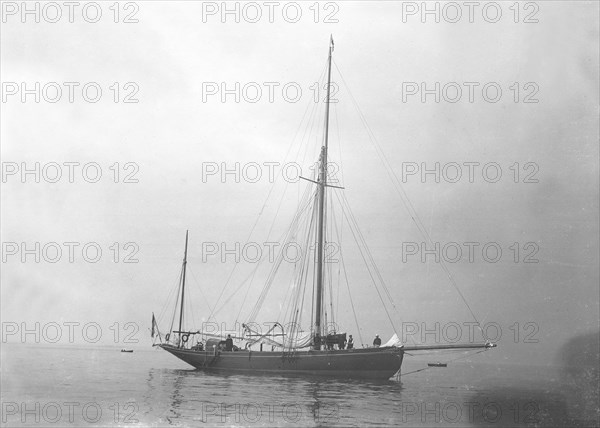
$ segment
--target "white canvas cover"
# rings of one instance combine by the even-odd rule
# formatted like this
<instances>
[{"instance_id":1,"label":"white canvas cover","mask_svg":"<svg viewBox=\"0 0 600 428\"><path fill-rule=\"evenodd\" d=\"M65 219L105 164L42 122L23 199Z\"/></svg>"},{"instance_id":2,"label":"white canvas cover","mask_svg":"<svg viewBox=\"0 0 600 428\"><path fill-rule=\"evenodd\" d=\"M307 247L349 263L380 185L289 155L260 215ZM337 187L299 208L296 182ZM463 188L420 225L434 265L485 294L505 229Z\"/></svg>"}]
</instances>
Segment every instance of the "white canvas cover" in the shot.
<instances>
[{"instance_id":1,"label":"white canvas cover","mask_svg":"<svg viewBox=\"0 0 600 428\"><path fill-rule=\"evenodd\" d=\"M385 347L396 346L398 347L403 346L397 334L394 334L386 343L381 345L381 347Z\"/></svg>"}]
</instances>

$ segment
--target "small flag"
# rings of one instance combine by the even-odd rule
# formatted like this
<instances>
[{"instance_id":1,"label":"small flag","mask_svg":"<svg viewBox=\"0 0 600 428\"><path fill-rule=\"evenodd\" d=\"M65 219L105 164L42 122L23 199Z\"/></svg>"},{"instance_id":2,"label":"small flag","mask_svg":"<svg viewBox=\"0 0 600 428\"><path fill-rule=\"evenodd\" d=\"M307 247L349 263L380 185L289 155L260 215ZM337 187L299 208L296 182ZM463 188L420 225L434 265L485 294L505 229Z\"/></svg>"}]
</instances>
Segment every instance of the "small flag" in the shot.
<instances>
[{"instance_id":1,"label":"small flag","mask_svg":"<svg viewBox=\"0 0 600 428\"><path fill-rule=\"evenodd\" d=\"M151 338L154 338L156 334L158 335L159 339L163 340L162 339L161 336L156 319L155 320L154 312L152 315L152 321ZM156 331L156 333L155 334L155 329Z\"/></svg>"},{"instance_id":2,"label":"small flag","mask_svg":"<svg viewBox=\"0 0 600 428\"><path fill-rule=\"evenodd\" d=\"M330 37L331 49L333 52L334 48L334 41L332 35Z\"/></svg>"}]
</instances>

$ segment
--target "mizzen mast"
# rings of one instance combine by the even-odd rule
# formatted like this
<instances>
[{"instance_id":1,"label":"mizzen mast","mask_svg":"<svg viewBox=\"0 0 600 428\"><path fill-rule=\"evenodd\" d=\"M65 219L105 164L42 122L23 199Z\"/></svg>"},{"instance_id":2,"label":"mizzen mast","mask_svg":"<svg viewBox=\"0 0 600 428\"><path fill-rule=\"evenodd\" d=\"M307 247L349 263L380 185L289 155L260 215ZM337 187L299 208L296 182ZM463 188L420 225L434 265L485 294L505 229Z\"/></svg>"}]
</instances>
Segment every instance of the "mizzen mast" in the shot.
<instances>
[{"instance_id":1,"label":"mizzen mast","mask_svg":"<svg viewBox=\"0 0 600 428\"><path fill-rule=\"evenodd\" d=\"M188 232L186 229L186 234L184 256L182 270L182 275L181 298L180 312L179 323L179 347L183 346L182 336L183 334L182 327L184 307L184 297L185 289L186 271L187 259L188 237Z\"/></svg>"},{"instance_id":2,"label":"mizzen mast","mask_svg":"<svg viewBox=\"0 0 600 428\"><path fill-rule=\"evenodd\" d=\"M328 73L326 103L324 144L321 149L320 162L320 166L318 182L318 214L317 247L317 287L315 313L314 332L314 348L318 351L320 348L321 337L323 332L322 319L324 268L324 251L326 234L325 215L325 192L327 184L327 156L328 142L329 120L330 94L332 53L334 48L333 39L331 35L328 56Z\"/></svg>"}]
</instances>

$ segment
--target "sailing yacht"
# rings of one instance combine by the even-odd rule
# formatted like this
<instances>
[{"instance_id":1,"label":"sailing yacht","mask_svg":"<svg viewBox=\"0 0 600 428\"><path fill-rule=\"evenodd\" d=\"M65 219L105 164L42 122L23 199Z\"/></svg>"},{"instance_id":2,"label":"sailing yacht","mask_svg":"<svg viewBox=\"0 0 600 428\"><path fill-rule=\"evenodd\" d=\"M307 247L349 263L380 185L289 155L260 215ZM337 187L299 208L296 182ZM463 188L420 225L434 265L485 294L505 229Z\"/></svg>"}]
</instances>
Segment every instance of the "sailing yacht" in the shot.
<instances>
[{"instance_id":1,"label":"sailing yacht","mask_svg":"<svg viewBox=\"0 0 600 428\"><path fill-rule=\"evenodd\" d=\"M314 264L314 294L310 334L302 334L298 330L290 331L277 322L264 334L252 327L249 323L243 324L243 335L234 337L237 341L246 341L244 347L232 346L232 337L228 343L222 334L185 330L183 322L187 260L188 252L188 233L186 232L184 256L177 300L179 304L179 329L172 329L164 337L160 334L154 314L152 318L152 337L158 336L161 342L154 344L194 367L200 370L228 373L270 373L283 374L290 373L351 378L388 379L399 373L406 350L436 349L490 348L496 345L488 343L459 345L406 346L401 343L396 335L382 346L355 348L346 346L346 335L328 330L324 300L324 290L326 282L326 255L327 224L325 212L328 188L341 188L328 182L328 156L331 73L332 55L334 48L332 37L328 49L324 138L314 179L305 178L313 188L308 199L314 202L314 222L310 223L310 237L314 238L316 253ZM192 345L197 334L201 339ZM272 349L263 351L263 344Z\"/></svg>"}]
</instances>

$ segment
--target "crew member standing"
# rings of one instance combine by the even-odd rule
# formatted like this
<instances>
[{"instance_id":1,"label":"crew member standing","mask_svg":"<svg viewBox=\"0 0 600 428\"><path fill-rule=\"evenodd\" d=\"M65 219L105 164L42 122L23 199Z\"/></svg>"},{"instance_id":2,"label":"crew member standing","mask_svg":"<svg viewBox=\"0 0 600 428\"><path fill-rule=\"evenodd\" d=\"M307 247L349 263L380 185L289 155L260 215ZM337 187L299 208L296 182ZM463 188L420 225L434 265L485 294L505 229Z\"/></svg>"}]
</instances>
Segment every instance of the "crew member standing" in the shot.
<instances>
[{"instance_id":1,"label":"crew member standing","mask_svg":"<svg viewBox=\"0 0 600 428\"><path fill-rule=\"evenodd\" d=\"M353 349L353 339L352 335L349 335L349 338L347 344L347 349Z\"/></svg>"},{"instance_id":2,"label":"crew member standing","mask_svg":"<svg viewBox=\"0 0 600 428\"><path fill-rule=\"evenodd\" d=\"M376 334L376 336L373 342L373 346L376 347L380 347L381 345L381 339L380 339L378 334Z\"/></svg>"},{"instance_id":3,"label":"crew member standing","mask_svg":"<svg viewBox=\"0 0 600 428\"><path fill-rule=\"evenodd\" d=\"M338 337L338 349L342 350L345 349L346 343L347 342L345 336L345 334L339 334Z\"/></svg>"},{"instance_id":4,"label":"crew member standing","mask_svg":"<svg viewBox=\"0 0 600 428\"><path fill-rule=\"evenodd\" d=\"M225 343L225 351L233 351L233 341L231 337L231 335L228 335L226 340Z\"/></svg>"}]
</instances>

